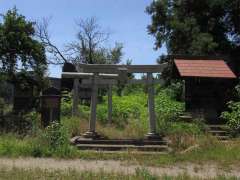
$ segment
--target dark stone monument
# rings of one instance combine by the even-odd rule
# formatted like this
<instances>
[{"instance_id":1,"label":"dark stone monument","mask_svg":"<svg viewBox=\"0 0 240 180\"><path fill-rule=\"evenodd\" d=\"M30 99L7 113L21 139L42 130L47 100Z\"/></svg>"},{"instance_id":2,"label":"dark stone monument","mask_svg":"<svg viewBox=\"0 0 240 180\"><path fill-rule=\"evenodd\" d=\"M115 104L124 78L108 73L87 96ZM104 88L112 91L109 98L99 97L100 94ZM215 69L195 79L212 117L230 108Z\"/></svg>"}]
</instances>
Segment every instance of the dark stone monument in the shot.
<instances>
[{"instance_id":1,"label":"dark stone monument","mask_svg":"<svg viewBox=\"0 0 240 180\"><path fill-rule=\"evenodd\" d=\"M14 93L13 102L13 110L15 114L24 113L31 111L35 104L36 96L34 89L37 87L38 83L32 72L31 71L26 73L22 72L16 73L12 80L9 82L13 84L14 90L13 95Z\"/></svg>"},{"instance_id":2,"label":"dark stone monument","mask_svg":"<svg viewBox=\"0 0 240 180\"><path fill-rule=\"evenodd\" d=\"M20 113L21 112L27 112L32 109L33 105L34 98L33 95L33 87L34 86L23 89L15 85L14 89L13 110L16 114Z\"/></svg>"},{"instance_id":3,"label":"dark stone monument","mask_svg":"<svg viewBox=\"0 0 240 180\"><path fill-rule=\"evenodd\" d=\"M55 88L51 87L43 91L41 98L41 117L42 123L44 127L48 126L50 123L51 122L56 121L60 121L60 110L61 98L60 91Z\"/></svg>"}]
</instances>

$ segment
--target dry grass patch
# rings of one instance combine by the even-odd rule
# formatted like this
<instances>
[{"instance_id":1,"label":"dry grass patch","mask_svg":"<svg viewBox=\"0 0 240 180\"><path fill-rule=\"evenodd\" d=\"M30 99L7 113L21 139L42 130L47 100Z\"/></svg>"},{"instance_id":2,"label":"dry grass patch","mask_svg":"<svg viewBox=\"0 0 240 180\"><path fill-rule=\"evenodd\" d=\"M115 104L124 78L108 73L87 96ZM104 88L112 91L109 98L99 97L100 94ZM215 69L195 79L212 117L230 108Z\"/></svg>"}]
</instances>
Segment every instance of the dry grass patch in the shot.
<instances>
[{"instance_id":1,"label":"dry grass patch","mask_svg":"<svg viewBox=\"0 0 240 180\"><path fill-rule=\"evenodd\" d=\"M96 131L100 134L108 138L115 139L132 139L134 138L139 139L144 138L144 136L147 132L146 128L144 128L137 120L133 120L129 123L123 128L116 127L114 124L109 124L103 125L97 121L96 124ZM61 119L63 124L68 130L69 134L71 137L80 135L84 133L88 130L89 126L89 120L78 117L65 117Z\"/></svg>"}]
</instances>

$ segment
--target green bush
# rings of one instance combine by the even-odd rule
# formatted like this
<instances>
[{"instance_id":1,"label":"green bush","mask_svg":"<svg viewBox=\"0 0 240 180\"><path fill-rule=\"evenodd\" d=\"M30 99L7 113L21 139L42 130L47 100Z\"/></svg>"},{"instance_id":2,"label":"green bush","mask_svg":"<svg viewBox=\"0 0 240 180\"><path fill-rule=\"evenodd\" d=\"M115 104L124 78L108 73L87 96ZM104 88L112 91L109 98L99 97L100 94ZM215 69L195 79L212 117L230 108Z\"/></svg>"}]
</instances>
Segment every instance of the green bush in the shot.
<instances>
[{"instance_id":1,"label":"green bush","mask_svg":"<svg viewBox=\"0 0 240 180\"><path fill-rule=\"evenodd\" d=\"M127 84L124 88L122 93L124 97L125 96L131 95L134 94L132 95L136 94L140 94L144 92L145 90L145 85L141 84Z\"/></svg>"},{"instance_id":2,"label":"green bush","mask_svg":"<svg viewBox=\"0 0 240 180\"><path fill-rule=\"evenodd\" d=\"M137 94L125 96L118 97L120 96L113 96L113 104L112 115L113 123L119 127L123 127L127 124L129 120L134 119L141 119L147 112L147 97L144 93L140 93L138 94ZM98 105L97 112L97 117L100 121L100 122L104 124L107 123L107 111L108 113L107 106L107 97L104 97L103 102L103 103Z\"/></svg>"},{"instance_id":3,"label":"green bush","mask_svg":"<svg viewBox=\"0 0 240 180\"><path fill-rule=\"evenodd\" d=\"M235 135L239 134L240 130L240 102L235 102L231 101L228 103L228 107L229 111L226 111L222 112L221 117L227 121L227 124Z\"/></svg>"},{"instance_id":4,"label":"green bush","mask_svg":"<svg viewBox=\"0 0 240 180\"><path fill-rule=\"evenodd\" d=\"M63 146L67 141L68 144L68 138L65 130L61 124L56 122L53 122L46 128L43 134L43 138L49 143L49 147L54 150L58 149L58 148Z\"/></svg>"},{"instance_id":5,"label":"green bush","mask_svg":"<svg viewBox=\"0 0 240 180\"><path fill-rule=\"evenodd\" d=\"M171 98L176 100L179 101L182 99L183 91L183 82L181 81L175 81L177 82L172 82L165 90L168 96L172 97Z\"/></svg>"},{"instance_id":6,"label":"green bush","mask_svg":"<svg viewBox=\"0 0 240 180\"><path fill-rule=\"evenodd\" d=\"M155 99L155 107L157 120L158 128L160 132L164 132L170 127L171 123L177 121L178 117L184 110L184 103L180 102L177 101L173 99L167 94L166 90L161 90L157 95Z\"/></svg>"}]
</instances>

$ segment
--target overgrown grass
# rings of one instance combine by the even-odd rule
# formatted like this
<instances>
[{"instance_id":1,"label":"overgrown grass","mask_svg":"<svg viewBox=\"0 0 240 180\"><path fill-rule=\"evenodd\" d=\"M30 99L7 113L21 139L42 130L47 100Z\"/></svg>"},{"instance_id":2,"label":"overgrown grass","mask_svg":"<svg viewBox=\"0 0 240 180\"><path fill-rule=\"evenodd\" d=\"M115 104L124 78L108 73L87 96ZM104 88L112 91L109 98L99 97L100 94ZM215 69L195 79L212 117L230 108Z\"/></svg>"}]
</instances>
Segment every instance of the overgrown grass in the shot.
<instances>
[{"instance_id":1,"label":"overgrown grass","mask_svg":"<svg viewBox=\"0 0 240 180\"><path fill-rule=\"evenodd\" d=\"M202 163L213 162L222 166L228 166L232 164L239 164L240 158L240 141L238 140L232 142L227 144L218 142L214 138L206 137L198 139L199 146L192 150L184 153L176 152L168 154L142 154L137 152L131 151L120 153L109 153L89 151L81 151L69 145L65 145L57 146L55 150L50 146L33 138L27 137L23 138L19 137L10 134L0 136L0 156L5 157L26 157L30 156L37 157L77 158L93 160L114 160L131 161L129 162L145 165L159 166L166 165L172 165L176 163L192 162L193 163Z\"/></svg>"},{"instance_id":2,"label":"overgrown grass","mask_svg":"<svg viewBox=\"0 0 240 180\"><path fill-rule=\"evenodd\" d=\"M77 149L69 144L69 137L65 128L61 124L57 123L52 123L50 126L43 130L39 129L37 134L29 136L22 136L14 134L2 134L0 137L0 156L17 157L22 156L45 157L65 157L70 158L76 156Z\"/></svg>"},{"instance_id":3,"label":"overgrown grass","mask_svg":"<svg viewBox=\"0 0 240 180\"><path fill-rule=\"evenodd\" d=\"M147 170L143 168L136 168L135 173L130 175L126 174L121 174L112 172L112 173L102 171L98 172L87 171L79 172L75 170L71 170L71 169L63 171L57 170L53 171L55 170L31 169L25 169L17 168L7 169L1 168L0 171L0 178L6 180L19 179L17 180L36 179L42 179L49 180L47 179L70 180L77 180L81 179L88 180L100 180L104 179L119 180L155 180L159 179L164 180L199 180L203 178L193 177L188 176L190 175L184 174L180 174L176 176L166 176L168 175L157 176L152 174ZM218 176L214 178L207 178L210 180L232 180L239 179L236 177Z\"/></svg>"},{"instance_id":4,"label":"overgrown grass","mask_svg":"<svg viewBox=\"0 0 240 180\"><path fill-rule=\"evenodd\" d=\"M16 137L16 135L10 134L0 135L0 155L3 156L13 157L26 156L32 156L32 148L33 150L32 143L32 139L30 138L24 137L26 138Z\"/></svg>"}]
</instances>

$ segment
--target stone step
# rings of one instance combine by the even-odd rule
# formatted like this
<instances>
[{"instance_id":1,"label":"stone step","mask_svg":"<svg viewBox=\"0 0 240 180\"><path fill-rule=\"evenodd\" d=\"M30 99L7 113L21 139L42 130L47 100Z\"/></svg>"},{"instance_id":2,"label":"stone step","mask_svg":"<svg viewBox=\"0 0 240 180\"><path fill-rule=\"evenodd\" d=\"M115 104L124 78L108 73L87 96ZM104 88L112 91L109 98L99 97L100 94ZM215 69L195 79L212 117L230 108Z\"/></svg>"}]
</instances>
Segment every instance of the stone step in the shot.
<instances>
[{"instance_id":1,"label":"stone step","mask_svg":"<svg viewBox=\"0 0 240 180\"><path fill-rule=\"evenodd\" d=\"M185 122L191 122L193 119L191 115L181 115L180 117L179 115L179 120Z\"/></svg>"},{"instance_id":2,"label":"stone step","mask_svg":"<svg viewBox=\"0 0 240 180\"><path fill-rule=\"evenodd\" d=\"M171 148L169 148L168 151L142 151L131 149L133 150L120 150L110 151L112 150L104 151L104 155L105 154L113 154L111 153L118 154L127 154L125 153L132 154L136 154L149 155L153 155L160 154L158 155L164 154L168 154L171 150ZM103 151L96 150L92 149L94 150L89 150L88 148L87 152L94 152L94 153L98 152L102 153Z\"/></svg>"},{"instance_id":3,"label":"stone step","mask_svg":"<svg viewBox=\"0 0 240 180\"><path fill-rule=\"evenodd\" d=\"M211 134L219 140L221 141L225 141L230 139L229 134L229 128L225 125L208 125L207 128L207 132Z\"/></svg>"},{"instance_id":4,"label":"stone step","mask_svg":"<svg viewBox=\"0 0 240 180\"><path fill-rule=\"evenodd\" d=\"M222 141L229 140L231 138L229 136L225 136L221 135L223 136L215 136L217 139Z\"/></svg>"},{"instance_id":5,"label":"stone step","mask_svg":"<svg viewBox=\"0 0 240 180\"><path fill-rule=\"evenodd\" d=\"M81 150L89 150L106 151L115 151L130 150L145 151L152 152L156 151L157 152L169 152L170 150L168 146L166 145L145 145L141 146L137 145L117 145L95 144L77 144L76 147Z\"/></svg>"},{"instance_id":6,"label":"stone step","mask_svg":"<svg viewBox=\"0 0 240 180\"><path fill-rule=\"evenodd\" d=\"M224 130L209 130L208 132L213 135L215 136L228 135L229 135L229 132Z\"/></svg>"},{"instance_id":7,"label":"stone step","mask_svg":"<svg viewBox=\"0 0 240 180\"><path fill-rule=\"evenodd\" d=\"M228 130L228 126L224 125L207 125L208 129L213 130Z\"/></svg>"},{"instance_id":8,"label":"stone step","mask_svg":"<svg viewBox=\"0 0 240 180\"><path fill-rule=\"evenodd\" d=\"M76 138L75 140L73 139L70 141L74 144L96 144L117 145L166 145L167 143L167 141L161 140L143 140L125 139L90 139Z\"/></svg>"}]
</instances>

